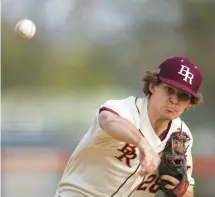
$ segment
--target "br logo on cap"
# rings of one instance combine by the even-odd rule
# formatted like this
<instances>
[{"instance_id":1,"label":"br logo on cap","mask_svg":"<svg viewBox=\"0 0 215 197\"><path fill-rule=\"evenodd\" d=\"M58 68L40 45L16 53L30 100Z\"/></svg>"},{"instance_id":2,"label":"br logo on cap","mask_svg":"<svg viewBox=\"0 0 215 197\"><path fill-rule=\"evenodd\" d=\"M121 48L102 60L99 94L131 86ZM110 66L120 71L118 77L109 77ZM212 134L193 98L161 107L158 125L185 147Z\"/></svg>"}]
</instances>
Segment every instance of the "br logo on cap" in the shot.
<instances>
[{"instance_id":1,"label":"br logo on cap","mask_svg":"<svg viewBox=\"0 0 215 197\"><path fill-rule=\"evenodd\" d=\"M194 76L190 71L189 67L182 65L181 64L181 68L179 72L178 73L183 76L184 76L184 79L183 80L187 82L190 82L188 83L192 85L192 81L194 77Z\"/></svg>"}]
</instances>

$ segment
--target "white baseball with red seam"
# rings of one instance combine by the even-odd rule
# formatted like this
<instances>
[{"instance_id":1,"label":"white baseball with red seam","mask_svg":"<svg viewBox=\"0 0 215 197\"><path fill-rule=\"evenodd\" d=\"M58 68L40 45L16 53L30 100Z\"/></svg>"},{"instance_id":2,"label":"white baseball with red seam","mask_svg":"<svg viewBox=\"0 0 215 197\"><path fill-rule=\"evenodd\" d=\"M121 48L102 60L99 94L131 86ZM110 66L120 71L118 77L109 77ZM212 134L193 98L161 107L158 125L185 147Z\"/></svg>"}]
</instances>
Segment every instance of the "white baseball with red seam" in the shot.
<instances>
[{"instance_id":1,"label":"white baseball with red seam","mask_svg":"<svg viewBox=\"0 0 215 197\"><path fill-rule=\"evenodd\" d=\"M25 19L20 21L16 24L15 29L15 31L17 35L23 38L28 39L32 39L34 36L36 32L36 26L33 21L32 21L28 19Z\"/></svg>"}]
</instances>

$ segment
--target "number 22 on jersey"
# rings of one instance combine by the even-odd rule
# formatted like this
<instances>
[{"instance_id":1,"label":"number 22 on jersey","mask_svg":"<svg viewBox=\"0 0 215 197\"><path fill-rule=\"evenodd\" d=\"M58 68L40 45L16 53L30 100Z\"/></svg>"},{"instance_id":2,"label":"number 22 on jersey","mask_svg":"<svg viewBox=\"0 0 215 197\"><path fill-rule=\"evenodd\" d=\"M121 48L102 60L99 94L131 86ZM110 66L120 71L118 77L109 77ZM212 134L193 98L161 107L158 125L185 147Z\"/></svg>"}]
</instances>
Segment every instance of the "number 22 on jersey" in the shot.
<instances>
[{"instance_id":1,"label":"number 22 on jersey","mask_svg":"<svg viewBox=\"0 0 215 197\"><path fill-rule=\"evenodd\" d=\"M156 174L152 174L145 178L143 180L139 185L136 190L141 190L148 191L150 193L157 193L159 189L160 177L159 178Z\"/></svg>"}]
</instances>

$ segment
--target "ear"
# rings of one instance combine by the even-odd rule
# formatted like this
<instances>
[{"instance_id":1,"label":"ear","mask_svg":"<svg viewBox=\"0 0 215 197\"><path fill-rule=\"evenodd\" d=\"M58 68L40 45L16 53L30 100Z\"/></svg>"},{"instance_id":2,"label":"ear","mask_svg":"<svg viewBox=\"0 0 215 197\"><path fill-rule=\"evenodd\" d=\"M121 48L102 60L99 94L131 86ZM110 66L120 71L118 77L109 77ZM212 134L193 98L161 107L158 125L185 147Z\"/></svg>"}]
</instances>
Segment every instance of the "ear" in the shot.
<instances>
[{"instance_id":1,"label":"ear","mask_svg":"<svg viewBox=\"0 0 215 197\"><path fill-rule=\"evenodd\" d=\"M192 104L190 103L189 102L187 109L188 109L192 108Z\"/></svg>"},{"instance_id":2,"label":"ear","mask_svg":"<svg viewBox=\"0 0 215 197\"><path fill-rule=\"evenodd\" d=\"M192 104L190 102L187 107L186 109L185 107L185 111L186 111L192 108Z\"/></svg>"},{"instance_id":3,"label":"ear","mask_svg":"<svg viewBox=\"0 0 215 197\"><path fill-rule=\"evenodd\" d=\"M155 87L155 83L150 83L149 85L149 89L152 94L154 93Z\"/></svg>"}]
</instances>

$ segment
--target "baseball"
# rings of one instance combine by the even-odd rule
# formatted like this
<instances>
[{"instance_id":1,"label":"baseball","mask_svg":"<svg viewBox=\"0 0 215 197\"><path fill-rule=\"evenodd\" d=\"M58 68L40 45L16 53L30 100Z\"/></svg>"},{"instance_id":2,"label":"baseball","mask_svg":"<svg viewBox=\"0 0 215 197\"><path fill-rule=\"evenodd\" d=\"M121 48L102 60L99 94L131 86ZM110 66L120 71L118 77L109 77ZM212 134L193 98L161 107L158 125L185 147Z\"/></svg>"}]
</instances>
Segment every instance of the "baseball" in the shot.
<instances>
[{"instance_id":1,"label":"baseball","mask_svg":"<svg viewBox=\"0 0 215 197\"><path fill-rule=\"evenodd\" d=\"M32 21L28 19L25 19L20 21L16 24L15 29L15 33L22 38L27 39L32 39L34 36L36 32L36 26L33 21Z\"/></svg>"}]
</instances>

